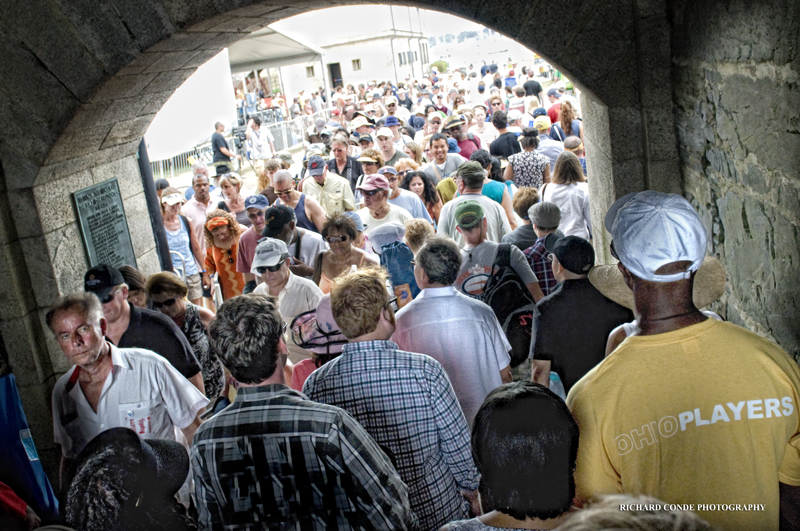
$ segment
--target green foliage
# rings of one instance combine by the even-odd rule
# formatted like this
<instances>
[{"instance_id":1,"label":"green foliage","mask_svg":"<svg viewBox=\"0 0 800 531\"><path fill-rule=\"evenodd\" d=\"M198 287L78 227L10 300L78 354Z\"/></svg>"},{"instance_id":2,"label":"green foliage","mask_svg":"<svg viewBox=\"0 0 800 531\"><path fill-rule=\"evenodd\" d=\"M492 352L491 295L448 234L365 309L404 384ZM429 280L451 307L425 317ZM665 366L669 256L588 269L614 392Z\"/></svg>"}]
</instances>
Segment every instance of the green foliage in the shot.
<instances>
[{"instance_id":1,"label":"green foliage","mask_svg":"<svg viewBox=\"0 0 800 531\"><path fill-rule=\"evenodd\" d=\"M449 65L446 61L442 60L439 60L432 63L431 62L431 67L436 67L440 73L444 73L448 72L449 66Z\"/></svg>"}]
</instances>

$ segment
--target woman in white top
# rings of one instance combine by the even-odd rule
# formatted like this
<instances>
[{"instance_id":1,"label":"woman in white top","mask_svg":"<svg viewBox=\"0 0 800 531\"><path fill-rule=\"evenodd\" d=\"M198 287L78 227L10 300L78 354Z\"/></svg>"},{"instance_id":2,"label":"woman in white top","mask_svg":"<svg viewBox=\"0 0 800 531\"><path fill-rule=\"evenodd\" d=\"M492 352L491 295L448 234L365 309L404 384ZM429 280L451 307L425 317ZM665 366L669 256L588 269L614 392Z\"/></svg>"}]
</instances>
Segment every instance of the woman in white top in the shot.
<instances>
[{"instance_id":1,"label":"woman in white top","mask_svg":"<svg viewBox=\"0 0 800 531\"><path fill-rule=\"evenodd\" d=\"M587 185L578 157L572 153L565 150L557 159L552 178L550 182L544 184L539 191L541 201L553 202L558 206L561 212L561 221L558 228L565 236L577 236L591 241L591 228L590 205Z\"/></svg>"}]
</instances>

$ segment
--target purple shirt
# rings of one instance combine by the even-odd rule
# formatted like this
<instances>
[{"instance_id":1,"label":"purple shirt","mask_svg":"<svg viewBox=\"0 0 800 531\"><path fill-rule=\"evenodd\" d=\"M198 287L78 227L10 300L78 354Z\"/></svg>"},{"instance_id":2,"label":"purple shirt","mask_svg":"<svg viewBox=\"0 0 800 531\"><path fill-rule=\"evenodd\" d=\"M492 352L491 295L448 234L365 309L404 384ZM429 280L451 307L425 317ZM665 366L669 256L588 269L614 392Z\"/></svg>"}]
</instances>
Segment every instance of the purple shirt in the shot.
<instances>
[{"instance_id":1,"label":"purple shirt","mask_svg":"<svg viewBox=\"0 0 800 531\"><path fill-rule=\"evenodd\" d=\"M523 252L536 276L541 290L545 296L549 295L555 288L558 283L553 274L552 269L552 262L549 257L550 253L545 248L544 243L545 237L541 237L537 239L535 244L527 249Z\"/></svg>"},{"instance_id":2,"label":"purple shirt","mask_svg":"<svg viewBox=\"0 0 800 531\"><path fill-rule=\"evenodd\" d=\"M251 266L253 258L255 254L256 247L261 236L251 227L240 235L237 256L236 271L240 273L251 273Z\"/></svg>"}]
</instances>

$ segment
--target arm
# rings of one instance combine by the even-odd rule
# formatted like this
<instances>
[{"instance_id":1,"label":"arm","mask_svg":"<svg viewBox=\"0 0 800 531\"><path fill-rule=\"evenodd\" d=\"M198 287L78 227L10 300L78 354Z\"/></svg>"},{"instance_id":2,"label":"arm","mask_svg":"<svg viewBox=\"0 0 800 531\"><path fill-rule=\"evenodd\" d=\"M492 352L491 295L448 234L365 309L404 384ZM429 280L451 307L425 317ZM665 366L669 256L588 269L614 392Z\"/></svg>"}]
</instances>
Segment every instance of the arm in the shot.
<instances>
[{"instance_id":1,"label":"arm","mask_svg":"<svg viewBox=\"0 0 800 531\"><path fill-rule=\"evenodd\" d=\"M181 430L190 445L192 444L194 436L196 431L203 422L200 418L199 413L190 425L185 428L182 428Z\"/></svg>"},{"instance_id":2,"label":"arm","mask_svg":"<svg viewBox=\"0 0 800 531\"><path fill-rule=\"evenodd\" d=\"M796 530L800 529L800 486L793 486L783 483L779 483L780 493L780 530Z\"/></svg>"},{"instance_id":3,"label":"arm","mask_svg":"<svg viewBox=\"0 0 800 531\"><path fill-rule=\"evenodd\" d=\"M543 184L550 182L550 173L549 162L545 165L543 175Z\"/></svg>"},{"instance_id":4,"label":"arm","mask_svg":"<svg viewBox=\"0 0 800 531\"><path fill-rule=\"evenodd\" d=\"M551 366L551 360L542 360L534 359L532 362L532 366L531 381L534 383L538 383L548 388L550 383L549 377Z\"/></svg>"},{"instance_id":5,"label":"arm","mask_svg":"<svg viewBox=\"0 0 800 531\"><path fill-rule=\"evenodd\" d=\"M321 234L323 226L326 220L326 213L317 200L306 194L305 203L305 209L307 217L310 219L317 229L317 231Z\"/></svg>"},{"instance_id":6,"label":"arm","mask_svg":"<svg viewBox=\"0 0 800 531\"><path fill-rule=\"evenodd\" d=\"M204 384L203 379L202 372L199 372L187 380L198 390L205 395Z\"/></svg>"},{"instance_id":7,"label":"arm","mask_svg":"<svg viewBox=\"0 0 800 531\"><path fill-rule=\"evenodd\" d=\"M624 340L627 336L622 324L610 332L606 345L605 352L605 357L608 357Z\"/></svg>"},{"instance_id":8,"label":"arm","mask_svg":"<svg viewBox=\"0 0 800 531\"><path fill-rule=\"evenodd\" d=\"M189 233L192 249L198 266L202 271L205 258L202 252L200 242L198 242L194 227L193 221L187 217L186 219L189 225ZM204 282L207 275L203 274Z\"/></svg>"},{"instance_id":9,"label":"arm","mask_svg":"<svg viewBox=\"0 0 800 531\"><path fill-rule=\"evenodd\" d=\"M505 367L505 368L500 370L500 374L502 383L511 383L513 380L512 375L510 370L510 366Z\"/></svg>"},{"instance_id":10,"label":"arm","mask_svg":"<svg viewBox=\"0 0 800 531\"><path fill-rule=\"evenodd\" d=\"M206 329L207 330L209 329L211 322L214 318L214 313L208 309L200 306L198 306L199 316L200 314L201 321Z\"/></svg>"},{"instance_id":11,"label":"arm","mask_svg":"<svg viewBox=\"0 0 800 531\"><path fill-rule=\"evenodd\" d=\"M513 209L512 202L508 189L504 187L501 205L505 211L508 219L511 230L515 230L517 227L516 219L514 215Z\"/></svg>"},{"instance_id":12,"label":"arm","mask_svg":"<svg viewBox=\"0 0 800 531\"><path fill-rule=\"evenodd\" d=\"M233 159L235 158L240 160L241 156L240 155L232 153L227 147L220 147L220 152L229 157Z\"/></svg>"},{"instance_id":13,"label":"arm","mask_svg":"<svg viewBox=\"0 0 800 531\"><path fill-rule=\"evenodd\" d=\"M514 173L512 164L509 163L504 171L503 175L503 179L506 181L513 181L514 177Z\"/></svg>"},{"instance_id":14,"label":"arm","mask_svg":"<svg viewBox=\"0 0 800 531\"><path fill-rule=\"evenodd\" d=\"M526 285L526 287L533 298L536 303L544 297L544 295L539 286L538 281L536 281Z\"/></svg>"},{"instance_id":15,"label":"arm","mask_svg":"<svg viewBox=\"0 0 800 531\"><path fill-rule=\"evenodd\" d=\"M344 209L346 211L355 211L356 207L355 200L353 192L350 188L349 182L344 185L343 195Z\"/></svg>"}]
</instances>

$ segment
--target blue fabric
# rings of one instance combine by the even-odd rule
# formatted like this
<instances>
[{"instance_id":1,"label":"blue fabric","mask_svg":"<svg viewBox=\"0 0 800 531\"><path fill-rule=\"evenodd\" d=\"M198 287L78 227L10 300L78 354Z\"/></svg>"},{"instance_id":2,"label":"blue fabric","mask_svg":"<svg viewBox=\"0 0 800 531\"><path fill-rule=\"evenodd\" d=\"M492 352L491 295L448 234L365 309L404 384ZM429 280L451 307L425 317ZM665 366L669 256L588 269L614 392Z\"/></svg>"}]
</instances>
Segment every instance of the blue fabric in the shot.
<instances>
[{"instance_id":1,"label":"blue fabric","mask_svg":"<svg viewBox=\"0 0 800 531\"><path fill-rule=\"evenodd\" d=\"M43 469L36 450L19 396L14 375L10 374L0 378L0 427L0 480L7 485L30 506L46 522L57 521L59 512L58 502L54 494L50 483Z\"/></svg>"},{"instance_id":2,"label":"blue fabric","mask_svg":"<svg viewBox=\"0 0 800 531\"><path fill-rule=\"evenodd\" d=\"M190 240L189 229L184 223L183 219L179 216L179 220L181 225L181 229L177 231L173 232L165 229L165 230L170 251L175 251L181 254L185 262L185 273L187 277L192 275L198 273L197 265L194 257L191 252L190 245ZM179 263L174 263L173 266L178 267L182 265Z\"/></svg>"},{"instance_id":3,"label":"blue fabric","mask_svg":"<svg viewBox=\"0 0 800 531\"><path fill-rule=\"evenodd\" d=\"M390 281L395 291L395 295L398 296L398 306L402 307L419 293L420 289L417 285L414 274L414 266L410 263L414 257L413 253L407 244L400 241L396 241L381 247L381 253L380 264L386 268L389 274ZM404 300L399 299L409 297L409 293L402 288L407 284L410 291L410 299Z\"/></svg>"},{"instance_id":4,"label":"blue fabric","mask_svg":"<svg viewBox=\"0 0 800 531\"><path fill-rule=\"evenodd\" d=\"M482 194L500 204L502 203L502 199L505 188L505 186L501 183L493 180L483 184Z\"/></svg>"}]
</instances>

